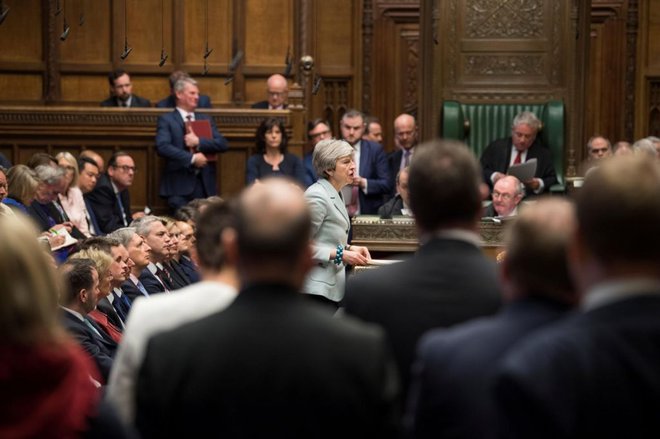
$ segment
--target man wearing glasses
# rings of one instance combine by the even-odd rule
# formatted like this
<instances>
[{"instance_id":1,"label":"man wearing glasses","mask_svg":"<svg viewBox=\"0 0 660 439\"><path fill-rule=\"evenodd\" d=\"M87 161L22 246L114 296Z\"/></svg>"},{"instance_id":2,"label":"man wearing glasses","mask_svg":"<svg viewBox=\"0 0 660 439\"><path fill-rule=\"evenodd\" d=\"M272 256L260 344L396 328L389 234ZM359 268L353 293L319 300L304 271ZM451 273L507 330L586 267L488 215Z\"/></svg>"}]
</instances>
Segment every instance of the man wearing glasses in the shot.
<instances>
[{"instance_id":1,"label":"man wearing glasses","mask_svg":"<svg viewBox=\"0 0 660 439\"><path fill-rule=\"evenodd\" d=\"M322 118L318 118L308 123L308 133L309 145L311 148L307 154L303 158L303 162L305 169L305 181L306 187L308 187L317 181L318 177L314 168L312 161L314 148L321 140L332 138L332 133L329 122Z\"/></svg>"},{"instance_id":2,"label":"man wearing glasses","mask_svg":"<svg viewBox=\"0 0 660 439\"><path fill-rule=\"evenodd\" d=\"M287 108L288 88L288 84L286 78L279 74L274 74L267 79L267 100L258 102L252 105L252 108L261 109L282 110Z\"/></svg>"},{"instance_id":3,"label":"man wearing glasses","mask_svg":"<svg viewBox=\"0 0 660 439\"><path fill-rule=\"evenodd\" d=\"M131 216L129 193L128 189L133 183L136 167L133 158L125 152L120 151L113 154L109 161L106 173L100 175L94 189L89 193L85 195L85 199L91 207L98 223L100 230L100 234L107 234L122 227L126 227L132 220L142 215L141 211Z\"/></svg>"},{"instance_id":4,"label":"man wearing glasses","mask_svg":"<svg viewBox=\"0 0 660 439\"><path fill-rule=\"evenodd\" d=\"M517 215L517 208L523 197L525 189L523 184L514 176L508 175L498 180L495 184L492 194L492 204L488 206L485 213L484 217L497 217L501 218L510 217Z\"/></svg>"}]
</instances>

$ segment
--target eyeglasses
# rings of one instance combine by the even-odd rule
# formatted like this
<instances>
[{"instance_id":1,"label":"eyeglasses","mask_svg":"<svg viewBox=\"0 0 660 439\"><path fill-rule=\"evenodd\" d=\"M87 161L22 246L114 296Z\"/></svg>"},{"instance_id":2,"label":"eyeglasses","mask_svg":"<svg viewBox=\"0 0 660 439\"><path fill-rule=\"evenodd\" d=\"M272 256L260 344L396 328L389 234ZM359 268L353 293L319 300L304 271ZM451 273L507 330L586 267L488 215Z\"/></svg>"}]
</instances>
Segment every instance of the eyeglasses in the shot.
<instances>
[{"instance_id":1,"label":"eyeglasses","mask_svg":"<svg viewBox=\"0 0 660 439\"><path fill-rule=\"evenodd\" d=\"M330 133L330 130L325 130L318 133L310 134L310 137L313 139L318 138L318 137L326 135Z\"/></svg>"},{"instance_id":2,"label":"eyeglasses","mask_svg":"<svg viewBox=\"0 0 660 439\"><path fill-rule=\"evenodd\" d=\"M112 166L117 169L121 169L123 172L127 172L131 171L135 173L137 170L138 169L134 166L122 165L123 166L114 165L116 166Z\"/></svg>"},{"instance_id":3,"label":"eyeglasses","mask_svg":"<svg viewBox=\"0 0 660 439\"><path fill-rule=\"evenodd\" d=\"M498 197L503 199L504 200L509 200L513 198L513 195L506 193L502 193L495 191L493 191L492 194L493 199L498 198Z\"/></svg>"}]
</instances>

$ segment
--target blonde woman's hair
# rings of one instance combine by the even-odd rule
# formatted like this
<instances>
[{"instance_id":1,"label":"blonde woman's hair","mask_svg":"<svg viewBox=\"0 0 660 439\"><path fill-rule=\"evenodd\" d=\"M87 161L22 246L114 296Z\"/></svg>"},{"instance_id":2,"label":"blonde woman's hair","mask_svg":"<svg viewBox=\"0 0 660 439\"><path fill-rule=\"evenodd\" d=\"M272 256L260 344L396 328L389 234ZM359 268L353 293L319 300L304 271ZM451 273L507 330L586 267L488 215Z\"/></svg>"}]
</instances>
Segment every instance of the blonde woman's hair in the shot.
<instances>
[{"instance_id":1,"label":"blonde woman's hair","mask_svg":"<svg viewBox=\"0 0 660 439\"><path fill-rule=\"evenodd\" d=\"M37 232L29 221L11 216L0 216L0 333L3 339L12 344L32 345L41 342L53 342L61 339L63 332L58 322L58 296L61 289L61 283L55 271L55 267L51 257L41 247L37 240Z\"/></svg>"},{"instance_id":2,"label":"blonde woman's hair","mask_svg":"<svg viewBox=\"0 0 660 439\"><path fill-rule=\"evenodd\" d=\"M113 260L112 256L106 252L97 248L91 247L79 251L69 257L69 259L88 259L92 260L98 274L100 285L103 285L103 280L107 275Z\"/></svg>"},{"instance_id":3,"label":"blonde woman's hair","mask_svg":"<svg viewBox=\"0 0 660 439\"><path fill-rule=\"evenodd\" d=\"M71 170L73 173L73 178L67 190L71 187L74 187L78 185L79 174L78 163L76 158L69 152L59 152L55 157L59 161L61 159L65 159L69 166L66 170Z\"/></svg>"},{"instance_id":4,"label":"blonde woman's hair","mask_svg":"<svg viewBox=\"0 0 660 439\"><path fill-rule=\"evenodd\" d=\"M35 195L40 182L35 171L25 165L19 164L9 169L6 175L8 182L8 195L27 205L31 203Z\"/></svg>"}]
</instances>

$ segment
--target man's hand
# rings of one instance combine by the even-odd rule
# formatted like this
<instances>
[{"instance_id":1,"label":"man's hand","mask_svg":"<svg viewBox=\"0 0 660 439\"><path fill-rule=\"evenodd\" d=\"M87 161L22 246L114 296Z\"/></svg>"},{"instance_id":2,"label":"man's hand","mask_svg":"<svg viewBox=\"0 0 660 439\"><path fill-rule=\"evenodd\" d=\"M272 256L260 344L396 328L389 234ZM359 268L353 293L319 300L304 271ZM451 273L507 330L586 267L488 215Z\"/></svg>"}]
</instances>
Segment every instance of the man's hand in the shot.
<instances>
[{"instance_id":1,"label":"man's hand","mask_svg":"<svg viewBox=\"0 0 660 439\"><path fill-rule=\"evenodd\" d=\"M539 179L535 178L523 182L526 187L529 188L534 191L538 190L540 186L540 182Z\"/></svg>"},{"instance_id":2,"label":"man's hand","mask_svg":"<svg viewBox=\"0 0 660 439\"><path fill-rule=\"evenodd\" d=\"M185 145L189 148L194 148L198 146L199 144L199 139L194 132L194 131L190 125L187 125L186 132L184 139Z\"/></svg>"},{"instance_id":3,"label":"man's hand","mask_svg":"<svg viewBox=\"0 0 660 439\"><path fill-rule=\"evenodd\" d=\"M196 168L201 168L207 165L208 161L206 157L203 153L197 153L193 154L192 162L193 166L198 167Z\"/></svg>"},{"instance_id":4,"label":"man's hand","mask_svg":"<svg viewBox=\"0 0 660 439\"><path fill-rule=\"evenodd\" d=\"M366 185L366 179L363 178L359 176L355 176L353 179L352 185L357 186L362 189L364 189Z\"/></svg>"}]
</instances>

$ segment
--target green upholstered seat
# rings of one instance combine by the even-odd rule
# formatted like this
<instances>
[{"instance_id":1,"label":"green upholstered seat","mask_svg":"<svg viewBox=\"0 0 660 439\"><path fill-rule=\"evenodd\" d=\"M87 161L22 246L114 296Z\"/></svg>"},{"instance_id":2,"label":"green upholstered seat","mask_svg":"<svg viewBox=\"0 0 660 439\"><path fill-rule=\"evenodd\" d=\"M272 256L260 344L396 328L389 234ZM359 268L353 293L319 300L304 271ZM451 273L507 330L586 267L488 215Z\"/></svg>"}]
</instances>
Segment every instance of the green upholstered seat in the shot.
<instances>
[{"instance_id":1,"label":"green upholstered seat","mask_svg":"<svg viewBox=\"0 0 660 439\"><path fill-rule=\"evenodd\" d=\"M550 188L551 192L564 192L564 141L565 137L564 120L564 105L562 101L550 101L544 104L505 104L499 103L465 104L455 101L444 101L442 111L442 138L461 140L467 144L478 158L491 141L511 135L511 124L515 116L522 111L532 111L542 121L543 126L539 134L543 143L550 148L559 183Z\"/></svg>"}]
</instances>

